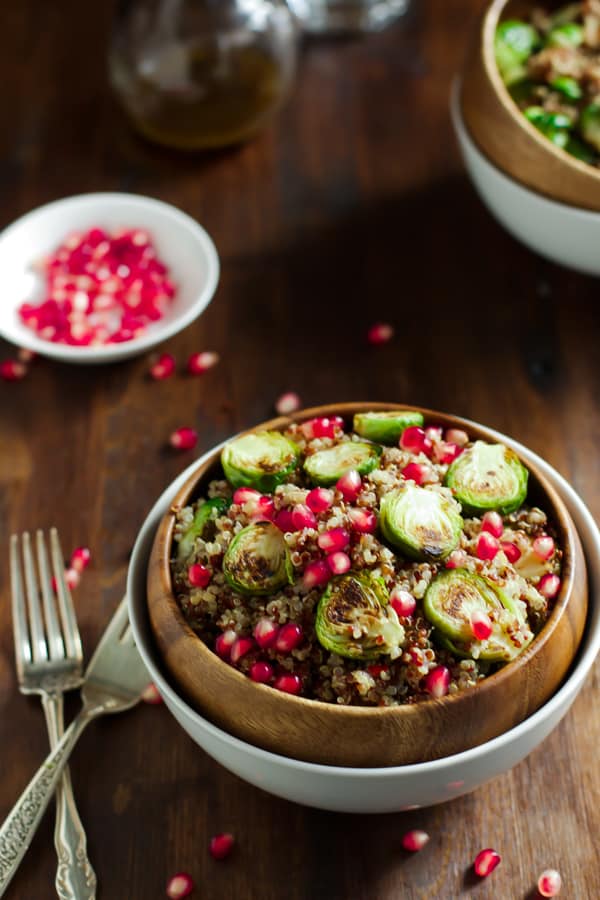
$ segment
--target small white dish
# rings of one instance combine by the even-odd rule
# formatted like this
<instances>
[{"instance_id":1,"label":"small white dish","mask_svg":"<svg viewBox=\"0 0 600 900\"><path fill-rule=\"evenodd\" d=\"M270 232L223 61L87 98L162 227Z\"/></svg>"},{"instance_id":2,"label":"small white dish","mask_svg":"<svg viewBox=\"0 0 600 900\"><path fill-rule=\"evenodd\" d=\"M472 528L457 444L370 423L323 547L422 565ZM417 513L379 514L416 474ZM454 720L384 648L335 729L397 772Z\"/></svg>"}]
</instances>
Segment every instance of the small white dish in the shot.
<instances>
[{"instance_id":1,"label":"small white dish","mask_svg":"<svg viewBox=\"0 0 600 900\"><path fill-rule=\"evenodd\" d=\"M587 274L600 276L600 213L586 210L551 200L528 189L499 170L484 156L471 137L462 118L459 101L460 83L457 79L453 85L450 105L453 125L468 173L481 198L495 218L517 239L552 262L558 263Z\"/></svg>"},{"instance_id":2,"label":"small white dish","mask_svg":"<svg viewBox=\"0 0 600 900\"><path fill-rule=\"evenodd\" d=\"M339 812L374 813L394 812L441 803L472 791L491 779L511 769L541 743L558 724L575 699L600 649L600 532L585 505L565 480L543 460L524 447L500 434L496 438L514 448L523 459L535 463L555 487L568 507L580 535L585 553L590 584L588 622L576 663L561 688L533 715L511 730L484 744L459 754L420 764L382 768L356 768L319 765L277 755L237 739L211 723L194 710L177 691L166 676L152 637L146 603L147 564L155 532L173 497L198 464L198 460L188 467L160 497L149 514L138 536L130 562L127 587L130 619L139 651L170 712L195 742L224 767L246 781L279 797L313 807Z\"/></svg>"},{"instance_id":3,"label":"small white dish","mask_svg":"<svg viewBox=\"0 0 600 900\"><path fill-rule=\"evenodd\" d=\"M144 196L122 193L93 193L64 198L35 209L14 222L0 234L0 273L3 301L0 305L0 336L12 343L41 355L71 363L88 364L107 363L141 354L185 328L203 312L213 297L219 280L219 259L213 241L205 230L191 217L167 203ZM177 286L177 293L164 317L149 326L143 334L129 342L90 347L80 347L54 343L42 339L20 321L17 310L24 301L40 302L43 280L32 266L36 261L53 252L72 231L83 231L96 226L111 232L121 228L142 228L148 231L161 259L169 269L170 276Z\"/></svg>"}]
</instances>

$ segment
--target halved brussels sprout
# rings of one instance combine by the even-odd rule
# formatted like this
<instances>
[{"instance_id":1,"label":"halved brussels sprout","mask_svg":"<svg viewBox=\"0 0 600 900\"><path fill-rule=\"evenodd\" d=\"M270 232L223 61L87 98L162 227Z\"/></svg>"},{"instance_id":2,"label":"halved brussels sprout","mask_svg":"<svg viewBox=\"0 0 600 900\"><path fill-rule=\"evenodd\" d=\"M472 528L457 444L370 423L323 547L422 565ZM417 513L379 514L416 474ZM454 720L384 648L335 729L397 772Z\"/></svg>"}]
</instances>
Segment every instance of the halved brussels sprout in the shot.
<instances>
[{"instance_id":1,"label":"halved brussels sprout","mask_svg":"<svg viewBox=\"0 0 600 900\"><path fill-rule=\"evenodd\" d=\"M397 411L377 411L355 414L353 422L353 430L366 439L392 445L397 444L399 438L405 429L412 426L423 426L424 418L420 412L407 410L399 410Z\"/></svg>"},{"instance_id":2,"label":"halved brussels sprout","mask_svg":"<svg viewBox=\"0 0 600 900\"><path fill-rule=\"evenodd\" d=\"M513 451L501 444L489 444L483 441L476 441L473 445L461 454L450 466L446 474L445 483L468 514L495 510L503 514L508 514L521 506L527 495L528 472Z\"/></svg>"},{"instance_id":3,"label":"halved brussels sprout","mask_svg":"<svg viewBox=\"0 0 600 900\"><path fill-rule=\"evenodd\" d=\"M244 594L257 595L267 595L273 593L287 584L293 582L293 569L288 550L283 534L276 526L269 522L258 522L247 526L234 537L224 555L222 567L226 581L234 590Z\"/></svg>"},{"instance_id":4,"label":"halved brussels sprout","mask_svg":"<svg viewBox=\"0 0 600 900\"><path fill-rule=\"evenodd\" d=\"M511 85L525 78L527 74L527 70L524 64L533 51L540 45L541 39L536 29L528 23L516 20L508 20L501 23L496 30L494 50L497 65L505 85Z\"/></svg>"},{"instance_id":5,"label":"halved brussels sprout","mask_svg":"<svg viewBox=\"0 0 600 900\"><path fill-rule=\"evenodd\" d=\"M325 649L346 658L368 660L384 654L394 659L401 655L406 633L394 609L389 604L389 598L383 580L367 572L359 574L350 573L332 578L318 604L315 626L317 638Z\"/></svg>"},{"instance_id":6,"label":"halved brussels sprout","mask_svg":"<svg viewBox=\"0 0 600 900\"><path fill-rule=\"evenodd\" d=\"M580 119L580 127L581 133L584 139L597 150L600 151L600 104L596 103L589 104L582 112Z\"/></svg>"},{"instance_id":7,"label":"halved brussels sprout","mask_svg":"<svg viewBox=\"0 0 600 900\"><path fill-rule=\"evenodd\" d=\"M230 506L230 501L220 498L212 498L207 500L199 506L189 527L179 536L177 554L179 560L184 560L188 558L193 551L195 540L199 537L203 537L207 524L212 520L214 510L219 516Z\"/></svg>"},{"instance_id":8,"label":"halved brussels sprout","mask_svg":"<svg viewBox=\"0 0 600 900\"><path fill-rule=\"evenodd\" d=\"M579 46L583 43L584 37L584 30L582 26L574 22L567 22L567 23L553 27L547 35L545 42L547 47L557 47L574 48Z\"/></svg>"},{"instance_id":9,"label":"halved brussels sprout","mask_svg":"<svg viewBox=\"0 0 600 900\"><path fill-rule=\"evenodd\" d=\"M432 581L427 590L423 602L424 615L440 634L440 642L458 656L473 656L474 647L479 651L474 656L483 660L508 662L518 656L534 637L530 631L523 642L522 635L524 622L512 600L496 585L480 576L465 569L455 569L443 572ZM474 613L484 613L490 617L492 632L488 639L477 640L472 634L471 620ZM512 614L512 623L508 626L496 619L503 618L505 609ZM514 642L509 631L519 632L519 643Z\"/></svg>"},{"instance_id":10,"label":"halved brussels sprout","mask_svg":"<svg viewBox=\"0 0 600 900\"><path fill-rule=\"evenodd\" d=\"M296 467L299 456L299 449L293 442L277 431L266 431L246 435L232 441L225 446L221 455L221 461L226 478L233 487L249 486L263 492L271 492L291 474Z\"/></svg>"},{"instance_id":11,"label":"halved brussels sprout","mask_svg":"<svg viewBox=\"0 0 600 900\"><path fill-rule=\"evenodd\" d=\"M463 526L463 521L456 503L450 498L438 492L408 482L400 488L392 491L383 497L380 507L380 528L385 538L410 559L437 561L443 560L458 546Z\"/></svg>"},{"instance_id":12,"label":"halved brussels sprout","mask_svg":"<svg viewBox=\"0 0 600 900\"><path fill-rule=\"evenodd\" d=\"M364 442L346 441L319 451L307 457L304 462L304 469L312 483L322 486L334 485L345 473L351 470L355 470L361 475L367 474L378 466L382 448L376 444Z\"/></svg>"},{"instance_id":13,"label":"halved brussels sprout","mask_svg":"<svg viewBox=\"0 0 600 900\"><path fill-rule=\"evenodd\" d=\"M554 144L565 150L570 138L570 130L573 124L570 118L562 113L551 113L538 106L532 106L524 110L525 117L548 139Z\"/></svg>"},{"instance_id":14,"label":"halved brussels sprout","mask_svg":"<svg viewBox=\"0 0 600 900\"><path fill-rule=\"evenodd\" d=\"M562 94L569 99L574 100L580 99L583 95L582 89L576 79L566 76L559 76L552 81L550 86Z\"/></svg>"}]
</instances>

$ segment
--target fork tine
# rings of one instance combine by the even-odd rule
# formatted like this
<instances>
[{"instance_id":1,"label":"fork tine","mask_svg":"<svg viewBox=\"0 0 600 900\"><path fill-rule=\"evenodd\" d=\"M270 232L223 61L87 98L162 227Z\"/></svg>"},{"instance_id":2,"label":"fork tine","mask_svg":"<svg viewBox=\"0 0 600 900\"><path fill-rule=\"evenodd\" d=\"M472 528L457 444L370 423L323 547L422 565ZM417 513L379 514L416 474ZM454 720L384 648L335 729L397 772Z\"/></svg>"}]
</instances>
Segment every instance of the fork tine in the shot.
<instances>
[{"instance_id":1,"label":"fork tine","mask_svg":"<svg viewBox=\"0 0 600 900\"><path fill-rule=\"evenodd\" d=\"M29 533L25 532L22 537L22 545L26 586L33 659L34 662L46 661L49 657L46 643L36 574L34 564Z\"/></svg>"},{"instance_id":2,"label":"fork tine","mask_svg":"<svg viewBox=\"0 0 600 900\"><path fill-rule=\"evenodd\" d=\"M128 612L126 599L124 598L115 612L100 641L97 646L88 666L88 672L92 667L96 660L101 654L106 644L111 644L120 641L130 628L128 621Z\"/></svg>"},{"instance_id":3,"label":"fork tine","mask_svg":"<svg viewBox=\"0 0 600 900\"><path fill-rule=\"evenodd\" d=\"M50 539L52 566L57 588L58 601L65 645L67 654L70 658L81 660L83 656L83 651L70 591L66 583L64 572L64 558L60 545L57 528L50 528Z\"/></svg>"},{"instance_id":4,"label":"fork tine","mask_svg":"<svg viewBox=\"0 0 600 900\"><path fill-rule=\"evenodd\" d=\"M65 652L55 605L44 537L43 532L39 529L36 534L36 540L38 567L42 592L44 613L49 653L52 660L64 658Z\"/></svg>"},{"instance_id":5,"label":"fork tine","mask_svg":"<svg viewBox=\"0 0 600 900\"><path fill-rule=\"evenodd\" d=\"M19 559L18 535L12 535L10 542L10 561L13 627L16 663L19 680L23 679L23 666L31 662L32 658L25 604L25 597Z\"/></svg>"}]
</instances>

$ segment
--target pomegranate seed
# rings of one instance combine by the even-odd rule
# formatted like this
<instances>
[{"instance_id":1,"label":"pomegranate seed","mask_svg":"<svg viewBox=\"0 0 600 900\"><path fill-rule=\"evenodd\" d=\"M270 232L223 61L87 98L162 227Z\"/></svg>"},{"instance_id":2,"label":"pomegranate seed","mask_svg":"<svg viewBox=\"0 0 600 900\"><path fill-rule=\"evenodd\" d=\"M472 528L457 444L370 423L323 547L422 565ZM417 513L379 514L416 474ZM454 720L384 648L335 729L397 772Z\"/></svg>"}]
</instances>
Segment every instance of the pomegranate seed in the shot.
<instances>
[{"instance_id":1,"label":"pomegranate seed","mask_svg":"<svg viewBox=\"0 0 600 900\"><path fill-rule=\"evenodd\" d=\"M194 883L191 877L186 873L178 873L169 880L166 887L166 894L169 900L180 900L190 895L194 889Z\"/></svg>"},{"instance_id":2,"label":"pomegranate seed","mask_svg":"<svg viewBox=\"0 0 600 900\"><path fill-rule=\"evenodd\" d=\"M304 504L297 504L293 509L291 514L294 527L294 529L299 531L306 528L313 529L317 526L317 521L313 512Z\"/></svg>"},{"instance_id":3,"label":"pomegranate seed","mask_svg":"<svg viewBox=\"0 0 600 900\"><path fill-rule=\"evenodd\" d=\"M172 447L181 450L188 450L192 449L196 446L198 438L197 432L193 429L188 427L184 427L178 429L171 434L169 441Z\"/></svg>"},{"instance_id":4,"label":"pomegranate seed","mask_svg":"<svg viewBox=\"0 0 600 900\"><path fill-rule=\"evenodd\" d=\"M236 489L233 495L233 503L239 505L243 506L247 503L256 503L262 495L257 490L247 487L241 487Z\"/></svg>"},{"instance_id":5,"label":"pomegranate seed","mask_svg":"<svg viewBox=\"0 0 600 900\"><path fill-rule=\"evenodd\" d=\"M399 444L400 448L413 453L423 453L429 457L432 452L432 442L427 436L423 428L416 426L410 426L404 430L400 438Z\"/></svg>"},{"instance_id":6,"label":"pomegranate seed","mask_svg":"<svg viewBox=\"0 0 600 900\"><path fill-rule=\"evenodd\" d=\"M500 548L498 539L486 531L482 531L477 539L476 551L478 558L484 560L493 560Z\"/></svg>"},{"instance_id":7,"label":"pomegranate seed","mask_svg":"<svg viewBox=\"0 0 600 900\"><path fill-rule=\"evenodd\" d=\"M469 436L464 430L451 428L453 429L447 429L445 437L446 441L457 445L460 447L464 447L469 441Z\"/></svg>"},{"instance_id":8,"label":"pomegranate seed","mask_svg":"<svg viewBox=\"0 0 600 900\"><path fill-rule=\"evenodd\" d=\"M259 619L254 628L253 634L258 646L264 649L272 646L275 642L279 629L278 625L270 618L264 617Z\"/></svg>"},{"instance_id":9,"label":"pomegranate seed","mask_svg":"<svg viewBox=\"0 0 600 900\"><path fill-rule=\"evenodd\" d=\"M441 698L448 693L450 680L450 670L445 666L441 665L436 667L425 676L424 683L425 690L435 698Z\"/></svg>"},{"instance_id":10,"label":"pomegranate seed","mask_svg":"<svg viewBox=\"0 0 600 900\"><path fill-rule=\"evenodd\" d=\"M315 438L334 438L336 435L336 431L344 429L344 422L341 417L335 416L333 417L318 417L307 421L300 426L307 440L311 440Z\"/></svg>"},{"instance_id":11,"label":"pomegranate seed","mask_svg":"<svg viewBox=\"0 0 600 900\"><path fill-rule=\"evenodd\" d=\"M425 481L429 473L426 467L418 463L411 462L402 469L401 473L404 479L412 481L417 485L422 485Z\"/></svg>"},{"instance_id":12,"label":"pomegranate seed","mask_svg":"<svg viewBox=\"0 0 600 900\"><path fill-rule=\"evenodd\" d=\"M506 541L500 541L500 548L504 553L508 561L512 564L518 561L522 554L520 550L515 543Z\"/></svg>"},{"instance_id":13,"label":"pomegranate seed","mask_svg":"<svg viewBox=\"0 0 600 900\"><path fill-rule=\"evenodd\" d=\"M337 490L341 493L344 500L348 502L354 502L357 498L362 488L362 480L360 474L355 470L348 470L338 481L336 485Z\"/></svg>"},{"instance_id":14,"label":"pomegranate seed","mask_svg":"<svg viewBox=\"0 0 600 900\"><path fill-rule=\"evenodd\" d=\"M207 587L211 580L212 576L211 570L205 566L200 564L193 564L189 566L187 574L189 583L193 587L198 587L203 588Z\"/></svg>"},{"instance_id":15,"label":"pomegranate seed","mask_svg":"<svg viewBox=\"0 0 600 900\"><path fill-rule=\"evenodd\" d=\"M275 506L272 498L265 496L260 496L251 515L252 521L272 521L275 516Z\"/></svg>"},{"instance_id":16,"label":"pomegranate seed","mask_svg":"<svg viewBox=\"0 0 600 900\"><path fill-rule=\"evenodd\" d=\"M325 560L317 560L308 564L303 573L302 582L304 588L309 590L326 582L331 578L331 571Z\"/></svg>"},{"instance_id":17,"label":"pomegranate seed","mask_svg":"<svg viewBox=\"0 0 600 900\"><path fill-rule=\"evenodd\" d=\"M233 645L237 639L237 633L232 629L228 629L216 638L215 645L215 651L220 658L226 661L230 659L231 651Z\"/></svg>"},{"instance_id":18,"label":"pomegranate seed","mask_svg":"<svg viewBox=\"0 0 600 900\"><path fill-rule=\"evenodd\" d=\"M344 551L338 551L328 555L326 561L333 575L339 575L343 574L349 571L352 564L349 556Z\"/></svg>"},{"instance_id":19,"label":"pomegranate seed","mask_svg":"<svg viewBox=\"0 0 600 900\"><path fill-rule=\"evenodd\" d=\"M449 569L461 568L465 566L468 558L465 550L454 550L449 556L444 566Z\"/></svg>"},{"instance_id":20,"label":"pomegranate seed","mask_svg":"<svg viewBox=\"0 0 600 900\"><path fill-rule=\"evenodd\" d=\"M412 615L416 608L416 601L413 595L408 591L395 587L390 594L390 604L394 609L399 617L408 617Z\"/></svg>"},{"instance_id":21,"label":"pomegranate seed","mask_svg":"<svg viewBox=\"0 0 600 900\"><path fill-rule=\"evenodd\" d=\"M334 495L332 491L324 488L315 488L309 492L306 498L306 504L310 510L316 514L323 512L330 508L334 501Z\"/></svg>"},{"instance_id":22,"label":"pomegranate seed","mask_svg":"<svg viewBox=\"0 0 600 900\"><path fill-rule=\"evenodd\" d=\"M481 851L476 857L473 864L474 871L479 877L483 878L489 876L502 860L500 856L495 850L488 848Z\"/></svg>"},{"instance_id":23,"label":"pomegranate seed","mask_svg":"<svg viewBox=\"0 0 600 900\"><path fill-rule=\"evenodd\" d=\"M273 668L269 663L262 661L257 661L250 667L250 677L254 682L261 683L267 683L271 681L273 677Z\"/></svg>"},{"instance_id":24,"label":"pomegranate seed","mask_svg":"<svg viewBox=\"0 0 600 900\"><path fill-rule=\"evenodd\" d=\"M368 666L367 667L367 671L374 677L379 677L383 673L389 671L388 666L381 664L373 664Z\"/></svg>"},{"instance_id":25,"label":"pomegranate seed","mask_svg":"<svg viewBox=\"0 0 600 900\"><path fill-rule=\"evenodd\" d=\"M347 511L353 528L356 532L368 534L374 533L377 527L377 517L372 511L360 508L353 508Z\"/></svg>"},{"instance_id":26,"label":"pomegranate seed","mask_svg":"<svg viewBox=\"0 0 600 900\"><path fill-rule=\"evenodd\" d=\"M292 532L296 531L292 516L292 512L286 509L282 509L275 515L274 524L283 532Z\"/></svg>"},{"instance_id":27,"label":"pomegranate seed","mask_svg":"<svg viewBox=\"0 0 600 900\"><path fill-rule=\"evenodd\" d=\"M152 705L157 705L162 703L163 699L154 683L150 683L144 690L141 695L142 702Z\"/></svg>"},{"instance_id":28,"label":"pomegranate seed","mask_svg":"<svg viewBox=\"0 0 600 900\"><path fill-rule=\"evenodd\" d=\"M336 551L344 550L349 544L350 540L350 536L347 530L341 527L338 527L322 533L318 536L317 541L318 547L327 553L332 553Z\"/></svg>"},{"instance_id":29,"label":"pomegranate seed","mask_svg":"<svg viewBox=\"0 0 600 900\"><path fill-rule=\"evenodd\" d=\"M82 573L89 564L91 559L91 554L89 549L85 547L79 547L74 550L71 556L70 563L70 567L76 570L77 572Z\"/></svg>"},{"instance_id":30,"label":"pomegranate seed","mask_svg":"<svg viewBox=\"0 0 600 900\"><path fill-rule=\"evenodd\" d=\"M485 612L476 610L471 614L470 623L473 636L478 640L487 640L490 636L492 634L493 628L491 621Z\"/></svg>"},{"instance_id":31,"label":"pomegranate seed","mask_svg":"<svg viewBox=\"0 0 600 900\"><path fill-rule=\"evenodd\" d=\"M562 884L561 876L557 870L549 869L542 872L537 883L538 890L541 896L547 898L557 896L561 890Z\"/></svg>"},{"instance_id":32,"label":"pomegranate seed","mask_svg":"<svg viewBox=\"0 0 600 900\"><path fill-rule=\"evenodd\" d=\"M367 338L368 342L374 345L378 345L386 343L394 336L394 328L390 324L384 323L376 323L370 327L367 333Z\"/></svg>"},{"instance_id":33,"label":"pomegranate seed","mask_svg":"<svg viewBox=\"0 0 600 900\"><path fill-rule=\"evenodd\" d=\"M298 675L290 674L282 674L275 679L274 688L283 692L291 694L300 694L302 687L302 681Z\"/></svg>"},{"instance_id":34,"label":"pomegranate seed","mask_svg":"<svg viewBox=\"0 0 600 900\"><path fill-rule=\"evenodd\" d=\"M547 599L553 599L558 593L561 586L561 582L559 577L553 574L548 573L543 575L537 585L537 590Z\"/></svg>"},{"instance_id":35,"label":"pomegranate seed","mask_svg":"<svg viewBox=\"0 0 600 900\"><path fill-rule=\"evenodd\" d=\"M405 850L412 852L416 852L422 849L430 840L430 836L425 831L419 830L412 830L405 834L402 839L402 845Z\"/></svg>"},{"instance_id":36,"label":"pomegranate seed","mask_svg":"<svg viewBox=\"0 0 600 900\"><path fill-rule=\"evenodd\" d=\"M462 448L457 444L449 442L444 442L433 447L433 455L436 461L437 462L442 465L450 465L462 452Z\"/></svg>"},{"instance_id":37,"label":"pomegranate seed","mask_svg":"<svg viewBox=\"0 0 600 900\"><path fill-rule=\"evenodd\" d=\"M249 652L254 648L254 640L248 637L237 637L231 648L230 657L231 662L235 665Z\"/></svg>"},{"instance_id":38,"label":"pomegranate seed","mask_svg":"<svg viewBox=\"0 0 600 900\"><path fill-rule=\"evenodd\" d=\"M541 535L534 540L533 545L533 551L537 556L543 560L547 560L551 558L555 551L555 547L554 540L549 535Z\"/></svg>"},{"instance_id":39,"label":"pomegranate seed","mask_svg":"<svg viewBox=\"0 0 600 900\"><path fill-rule=\"evenodd\" d=\"M289 622L281 626L276 637L274 645L277 652L282 653L288 653L300 645L303 639L303 630L297 623Z\"/></svg>"},{"instance_id":40,"label":"pomegranate seed","mask_svg":"<svg viewBox=\"0 0 600 900\"><path fill-rule=\"evenodd\" d=\"M24 378L27 372L27 367L23 363L16 360L7 360L0 362L0 379L11 382L20 380Z\"/></svg>"},{"instance_id":41,"label":"pomegranate seed","mask_svg":"<svg viewBox=\"0 0 600 900\"><path fill-rule=\"evenodd\" d=\"M209 847L210 853L214 859L221 860L227 857L231 852L234 845L234 838L232 834L228 833L224 833L215 836L211 839Z\"/></svg>"},{"instance_id":42,"label":"pomegranate seed","mask_svg":"<svg viewBox=\"0 0 600 900\"><path fill-rule=\"evenodd\" d=\"M73 590L78 587L80 580L80 573L76 569L72 568L68 568L65 572L65 580L69 590Z\"/></svg>"},{"instance_id":43,"label":"pomegranate seed","mask_svg":"<svg viewBox=\"0 0 600 900\"><path fill-rule=\"evenodd\" d=\"M300 409L301 403L299 395L293 392L288 392L281 395L277 400L275 404L275 409L278 414L283 416L288 415Z\"/></svg>"},{"instance_id":44,"label":"pomegranate seed","mask_svg":"<svg viewBox=\"0 0 600 900\"><path fill-rule=\"evenodd\" d=\"M207 351L192 354L189 358L187 364L187 372L194 375L201 375L218 363L220 358L218 354L214 352Z\"/></svg>"},{"instance_id":45,"label":"pomegranate seed","mask_svg":"<svg viewBox=\"0 0 600 900\"><path fill-rule=\"evenodd\" d=\"M25 348L19 348L17 356L19 361L23 363L27 364L34 360L36 356L35 352Z\"/></svg>"},{"instance_id":46,"label":"pomegranate seed","mask_svg":"<svg viewBox=\"0 0 600 900\"><path fill-rule=\"evenodd\" d=\"M426 436L433 442L438 442L442 440L443 432L441 426L430 426L425 429Z\"/></svg>"},{"instance_id":47,"label":"pomegranate seed","mask_svg":"<svg viewBox=\"0 0 600 900\"><path fill-rule=\"evenodd\" d=\"M481 530L490 534L496 538L500 538L504 530L504 524L502 518L498 512L490 511L483 516L482 521Z\"/></svg>"},{"instance_id":48,"label":"pomegranate seed","mask_svg":"<svg viewBox=\"0 0 600 900\"><path fill-rule=\"evenodd\" d=\"M154 362L150 369L150 374L153 379L158 380L163 380L171 376L175 371L176 365L175 358L171 355L165 353L159 357L159 359Z\"/></svg>"}]
</instances>

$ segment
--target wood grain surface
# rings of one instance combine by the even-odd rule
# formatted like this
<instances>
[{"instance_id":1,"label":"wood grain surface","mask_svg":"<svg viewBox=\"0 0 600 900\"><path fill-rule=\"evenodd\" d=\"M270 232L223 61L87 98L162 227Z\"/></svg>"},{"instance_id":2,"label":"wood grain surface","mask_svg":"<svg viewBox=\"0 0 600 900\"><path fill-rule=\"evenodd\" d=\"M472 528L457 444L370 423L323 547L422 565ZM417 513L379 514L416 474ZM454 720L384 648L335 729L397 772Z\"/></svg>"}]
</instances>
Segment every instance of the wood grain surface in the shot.
<instances>
[{"instance_id":1,"label":"wood grain surface","mask_svg":"<svg viewBox=\"0 0 600 900\"><path fill-rule=\"evenodd\" d=\"M3 7L0 64L3 127L0 132L1 224L58 196L93 190L128 190L159 196L198 218L214 236L224 270L215 301L201 319L165 347L182 361L194 350L217 350L222 362L203 377L149 382L147 358L87 371L39 360L21 384L0 384L0 548L13 530L58 525L67 551L84 542L94 557L77 593L76 604L88 655L123 590L128 556L138 529L156 496L194 456L168 450L169 432L185 424L200 428L199 451L269 416L278 393L297 389L306 405L364 398L412 403L456 412L507 432L543 455L566 476L600 516L599 283L552 266L520 246L491 219L466 180L447 116L450 79L462 63L470 25L483 5L477 0L417 0L411 21L367 40L307 45L293 98L271 128L242 149L199 158L171 155L140 142L122 119L106 85L105 52L112 5L23 0ZM74 756L71 771L103 900L161 898L169 875L189 870L198 885L194 897L216 900L374 900L533 899L536 876L548 865L562 870L565 899L596 900L600 893L597 845L600 823L598 672L597 665L569 714L543 745L514 770L476 793L441 807L388 816L346 816L305 809L274 798L241 782L203 754L162 708L145 706L89 728ZM0 815L5 815L47 750L40 703L19 695L14 674L7 565L0 567ZM49 813L6 897L10 900L52 900L55 861ZM502 864L482 884L469 873L475 853L490 845L502 853ZM206 852L211 834L233 830L239 843L230 860L217 864ZM365 330L375 319L395 323L396 339L380 349L365 345ZM431 832L430 845L413 857L401 851L401 835L415 826Z\"/></svg>"}]
</instances>

